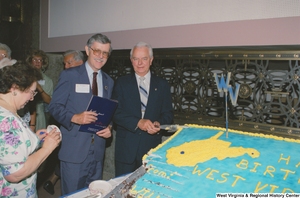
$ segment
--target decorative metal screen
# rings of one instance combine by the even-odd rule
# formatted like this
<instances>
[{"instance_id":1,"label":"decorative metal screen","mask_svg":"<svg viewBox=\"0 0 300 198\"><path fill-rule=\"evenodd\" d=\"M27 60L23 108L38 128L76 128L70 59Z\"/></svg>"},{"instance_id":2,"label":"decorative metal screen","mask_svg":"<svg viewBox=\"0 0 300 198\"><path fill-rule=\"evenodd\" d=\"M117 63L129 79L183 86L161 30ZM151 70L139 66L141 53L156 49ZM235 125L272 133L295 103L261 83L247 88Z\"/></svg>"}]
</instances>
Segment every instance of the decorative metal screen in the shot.
<instances>
[{"instance_id":1,"label":"decorative metal screen","mask_svg":"<svg viewBox=\"0 0 300 198\"><path fill-rule=\"evenodd\" d=\"M225 102L224 93L219 94L213 73L222 74L226 77L231 71L231 78L230 83L234 88L236 83L240 84L240 89L238 95L237 105L233 107L228 95L228 102L229 126L232 128L245 128L248 130L269 132L272 133L280 133L298 136L300 124L299 120L300 108L299 101L300 91L300 72L299 59L300 51L229 51L224 50L220 51L202 51L198 49L179 50L173 49L163 49L159 50L154 50L154 60L151 69L157 75L167 80L170 85L173 98L173 106L175 114L175 122L180 123L190 123L214 125L222 127L225 127ZM129 59L129 50L118 51L113 53L106 67L107 72L114 78L130 73L132 69L131 63Z\"/></svg>"}]
</instances>

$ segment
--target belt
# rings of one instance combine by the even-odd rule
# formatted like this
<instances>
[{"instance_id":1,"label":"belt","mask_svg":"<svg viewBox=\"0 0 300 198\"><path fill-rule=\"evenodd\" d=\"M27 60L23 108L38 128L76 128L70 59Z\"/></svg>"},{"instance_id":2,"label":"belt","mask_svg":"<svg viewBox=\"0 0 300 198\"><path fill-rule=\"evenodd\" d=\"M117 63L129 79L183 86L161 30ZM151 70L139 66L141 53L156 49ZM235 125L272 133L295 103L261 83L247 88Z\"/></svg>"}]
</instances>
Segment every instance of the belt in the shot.
<instances>
[{"instance_id":1,"label":"belt","mask_svg":"<svg viewBox=\"0 0 300 198\"><path fill-rule=\"evenodd\" d=\"M94 142L94 135L92 135L91 144L95 143Z\"/></svg>"}]
</instances>

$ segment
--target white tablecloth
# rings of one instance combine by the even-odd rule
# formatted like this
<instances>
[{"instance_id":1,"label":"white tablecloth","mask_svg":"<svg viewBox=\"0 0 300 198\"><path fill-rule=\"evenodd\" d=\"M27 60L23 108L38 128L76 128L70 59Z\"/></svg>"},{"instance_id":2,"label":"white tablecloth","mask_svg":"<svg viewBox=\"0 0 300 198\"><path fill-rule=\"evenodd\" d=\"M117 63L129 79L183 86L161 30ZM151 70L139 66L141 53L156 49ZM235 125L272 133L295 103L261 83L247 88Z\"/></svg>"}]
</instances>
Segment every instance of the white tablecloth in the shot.
<instances>
[{"instance_id":1,"label":"white tablecloth","mask_svg":"<svg viewBox=\"0 0 300 198\"><path fill-rule=\"evenodd\" d=\"M59 197L62 198L83 198L87 197L86 198L91 196L92 197L90 193L88 188L84 188L84 189L79 190L75 192ZM111 184L114 189L117 185L118 185L128 177L131 175L129 174L124 176L108 180L107 182ZM106 196L104 195L100 196L98 197L101 197Z\"/></svg>"}]
</instances>

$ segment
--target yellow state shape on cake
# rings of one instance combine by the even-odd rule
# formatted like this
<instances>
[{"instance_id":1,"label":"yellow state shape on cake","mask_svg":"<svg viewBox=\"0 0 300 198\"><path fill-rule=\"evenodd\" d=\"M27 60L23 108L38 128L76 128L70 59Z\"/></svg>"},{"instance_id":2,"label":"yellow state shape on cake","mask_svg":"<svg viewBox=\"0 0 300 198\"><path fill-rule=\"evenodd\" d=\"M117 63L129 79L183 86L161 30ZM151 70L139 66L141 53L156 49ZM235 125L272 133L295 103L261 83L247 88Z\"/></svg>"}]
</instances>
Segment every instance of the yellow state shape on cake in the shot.
<instances>
[{"instance_id":1,"label":"yellow state shape on cake","mask_svg":"<svg viewBox=\"0 0 300 198\"><path fill-rule=\"evenodd\" d=\"M195 166L196 164L205 162L215 157L219 160L222 160L226 158L232 158L240 156L247 154L253 158L256 158L260 156L260 152L253 148L235 147L230 147L231 142L217 139L225 132L220 131L215 135L210 138L202 140L196 140L179 145L179 146L168 149L166 154L167 162L168 164L172 164L176 166Z\"/></svg>"}]
</instances>

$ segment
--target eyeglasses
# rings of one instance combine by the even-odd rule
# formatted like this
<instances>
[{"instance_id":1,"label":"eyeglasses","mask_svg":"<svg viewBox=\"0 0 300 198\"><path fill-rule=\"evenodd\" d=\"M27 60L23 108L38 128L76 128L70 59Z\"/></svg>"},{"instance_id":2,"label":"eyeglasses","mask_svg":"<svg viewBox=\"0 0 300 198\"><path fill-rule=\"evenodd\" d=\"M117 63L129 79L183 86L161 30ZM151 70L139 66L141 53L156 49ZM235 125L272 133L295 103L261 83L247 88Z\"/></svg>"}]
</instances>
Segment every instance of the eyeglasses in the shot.
<instances>
[{"instance_id":1,"label":"eyeglasses","mask_svg":"<svg viewBox=\"0 0 300 198\"><path fill-rule=\"evenodd\" d=\"M94 52L92 53L96 56L100 56L102 53L103 58L108 58L109 56L109 52L107 52L99 50L94 49L90 47L89 48Z\"/></svg>"},{"instance_id":2,"label":"eyeglasses","mask_svg":"<svg viewBox=\"0 0 300 198\"><path fill-rule=\"evenodd\" d=\"M30 89L30 92L33 98L34 97L36 96L38 92L36 91L34 91Z\"/></svg>"},{"instance_id":3,"label":"eyeglasses","mask_svg":"<svg viewBox=\"0 0 300 198\"><path fill-rule=\"evenodd\" d=\"M42 63L44 61L41 59L32 59L33 62L37 62Z\"/></svg>"},{"instance_id":4,"label":"eyeglasses","mask_svg":"<svg viewBox=\"0 0 300 198\"><path fill-rule=\"evenodd\" d=\"M5 54L0 54L2 58L6 58L8 56Z\"/></svg>"}]
</instances>

